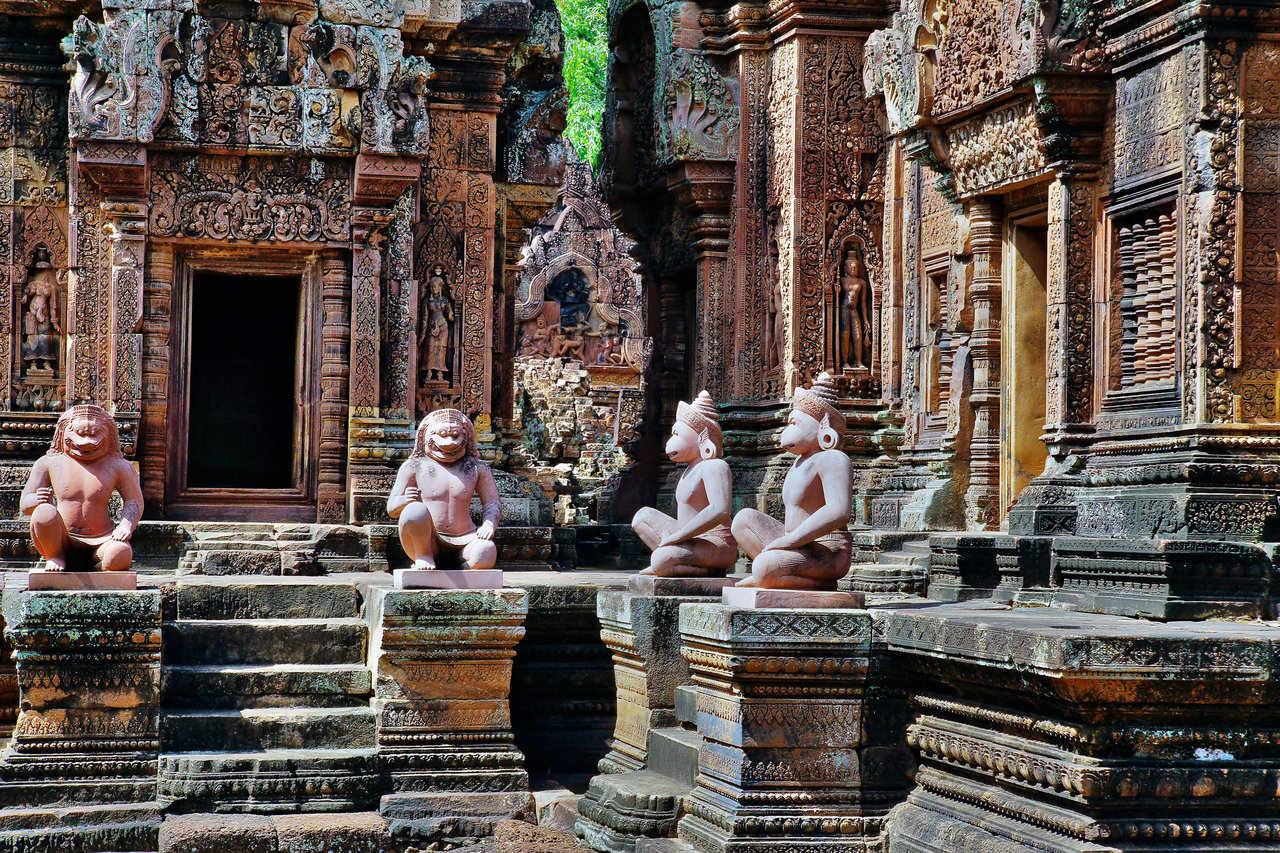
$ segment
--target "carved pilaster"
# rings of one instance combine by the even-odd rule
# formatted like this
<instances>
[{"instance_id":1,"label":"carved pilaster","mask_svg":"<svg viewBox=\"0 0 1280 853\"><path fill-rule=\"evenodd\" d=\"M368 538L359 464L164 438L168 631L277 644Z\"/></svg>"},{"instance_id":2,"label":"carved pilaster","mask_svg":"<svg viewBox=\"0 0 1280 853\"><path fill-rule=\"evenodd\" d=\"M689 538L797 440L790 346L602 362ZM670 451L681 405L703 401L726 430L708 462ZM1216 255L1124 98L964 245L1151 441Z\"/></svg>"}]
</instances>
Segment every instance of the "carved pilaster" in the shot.
<instances>
[{"instance_id":1,"label":"carved pilaster","mask_svg":"<svg viewBox=\"0 0 1280 853\"><path fill-rule=\"evenodd\" d=\"M1095 175L1060 174L1049 186L1048 222L1049 226L1046 295L1047 306L1046 429L1052 434L1051 451L1069 441L1071 436L1087 430L1093 414L1093 301L1095 224L1097 220Z\"/></svg>"},{"instance_id":2,"label":"carved pilaster","mask_svg":"<svg viewBox=\"0 0 1280 853\"><path fill-rule=\"evenodd\" d=\"M146 263L147 274L144 288L141 416L139 443L139 467L145 499L154 507L163 505L164 496L168 439L166 426L170 372L169 354L175 258L172 246L168 244L153 244L147 254Z\"/></svg>"},{"instance_id":3,"label":"carved pilaster","mask_svg":"<svg viewBox=\"0 0 1280 853\"><path fill-rule=\"evenodd\" d=\"M107 378L114 414L121 417L137 416L141 406L141 326L143 302L143 275L146 251L146 206L138 201L107 202L104 208L106 233L109 241L110 271L108 299L110 310Z\"/></svg>"},{"instance_id":4,"label":"carved pilaster","mask_svg":"<svg viewBox=\"0 0 1280 853\"><path fill-rule=\"evenodd\" d=\"M1000 435L1001 263L1003 216L1000 201L988 197L979 197L968 204L973 271L969 292L973 313L973 327L970 342L973 383L969 399L974 414L969 459L969 485L965 495L965 515L969 529L986 529L995 527L999 520Z\"/></svg>"},{"instance_id":5,"label":"carved pilaster","mask_svg":"<svg viewBox=\"0 0 1280 853\"><path fill-rule=\"evenodd\" d=\"M344 252L330 251L311 263L308 275L320 275L322 323L321 331L322 353L321 359L320 440L318 459L317 520L323 522L339 522L347 520L347 510L345 505L346 479L346 449L349 376L350 305L351 299L350 278Z\"/></svg>"},{"instance_id":6,"label":"carved pilaster","mask_svg":"<svg viewBox=\"0 0 1280 853\"><path fill-rule=\"evenodd\" d=\"M722 326L711 318L726 316L736 310L729 302L730 290L727 279L731 203L734 189L734 163L719 161L680 162L668 180L668 187L691 213L696 272L698 315L706 320L700 325L698 344L693 371L694 386L699 389L705 388L717 397L727 397L732 394L728 384L728 363L725 356L729 341L724 339Z\"/></svg>"}]
</instances>

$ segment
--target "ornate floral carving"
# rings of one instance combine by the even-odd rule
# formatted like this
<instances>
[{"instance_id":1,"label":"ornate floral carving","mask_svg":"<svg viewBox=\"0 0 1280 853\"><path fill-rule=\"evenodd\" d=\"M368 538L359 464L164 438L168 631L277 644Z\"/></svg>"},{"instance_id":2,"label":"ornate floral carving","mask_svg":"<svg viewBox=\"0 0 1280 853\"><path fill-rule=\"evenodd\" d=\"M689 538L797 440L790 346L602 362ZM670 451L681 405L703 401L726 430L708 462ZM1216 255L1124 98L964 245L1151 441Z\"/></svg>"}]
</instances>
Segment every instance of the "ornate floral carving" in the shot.
<instances>
[{"instance_id":1,"label":"ornate floral carving","mask_svg":"<svg viewBox=\"0 0 1280 853\"><path fill-rule=\"evenodd\" d=\"M155 159L151 168L151 229L155 235L239 240L300 241L349 240L351 221L351 166L340 161L293 158L272 159L235 157L163 155Z\"/></svg>"}]
</instances>

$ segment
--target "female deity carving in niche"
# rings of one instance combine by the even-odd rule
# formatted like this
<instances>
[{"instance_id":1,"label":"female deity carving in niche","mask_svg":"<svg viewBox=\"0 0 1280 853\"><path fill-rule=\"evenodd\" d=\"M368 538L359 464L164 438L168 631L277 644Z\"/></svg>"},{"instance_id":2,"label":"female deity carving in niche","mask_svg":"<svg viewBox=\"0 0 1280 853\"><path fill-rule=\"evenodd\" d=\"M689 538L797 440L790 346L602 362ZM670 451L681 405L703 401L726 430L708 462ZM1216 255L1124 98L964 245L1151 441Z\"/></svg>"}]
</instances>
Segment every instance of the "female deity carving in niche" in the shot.
<instances>
[{"instance_id":1,"label":"female deity carving in niche","mask_svg":"<svg viewBox=\"0 0 1280 853\"><path fill-rule=\"evenodd\" d=\"M786 313L783 309L784 300L781 278L780 254L777 237L777 226L775 221L770 228L769 255L769 271L770 285L767 305L765 355L767 369L773 369L781 365L785 334Z\"/></svg>"},{"instance_id":2,"label":"female deity carving in niche","mask_svg":"<svg viewBox=\"0 0 1280 853\"><path fill-rule=\"evenodd\" d=\"M21 348L24 371L28 373L53 373L56 368L59 345L59 336L62 332L57 275L50 261L50 253L46 247L40 246L36 249L33 263L22 293L22 341Z\"/></svg>"},{"instance_id":3,"label":"female deity carving in niche","mask_svg":"<svg viewBox=\"0 0 1280 853\"><path fill-rule=\"evenodd\" d=\"M870 368L871 337L870 320L870 290L862 258L853 246L849 245L845 250L837 284L837 334L836 339L839 366L843 368Z\"/></svg>"},{"instance_id":4,"label":"female deity carving in niche","mask_svg":"<svg viewBox=\"0 0 1280 853\"><path fill-rule=\"evenodd\" d=\"M443 268L437 264L432 270L428 283L425 318L420 344L424 352L425 377L426 381L446 381L448 373L448 354L454 322L454 312L452 300L446 292L446 285Z\"/></svg>"}]
</instances>

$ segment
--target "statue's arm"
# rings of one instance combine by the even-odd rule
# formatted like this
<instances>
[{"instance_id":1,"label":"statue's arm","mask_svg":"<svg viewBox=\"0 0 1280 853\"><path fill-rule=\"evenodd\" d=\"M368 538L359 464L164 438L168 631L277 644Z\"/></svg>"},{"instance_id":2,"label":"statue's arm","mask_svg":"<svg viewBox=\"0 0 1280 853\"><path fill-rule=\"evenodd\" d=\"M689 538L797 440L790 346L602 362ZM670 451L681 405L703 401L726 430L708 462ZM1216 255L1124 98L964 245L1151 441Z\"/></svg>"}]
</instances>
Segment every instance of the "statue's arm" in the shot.
<instances>
[{"instance_id":1,"label":"statue's arm","mask_svg":"<svg viewBox=\"0 0 1280 853\"><path fill-rule=\"evenodd\" d=\"M767 547L792 549L804 546L827 534L847 527L852 511L852 495L848 459L840 459L845 464L828 464L820 467L817 473L823 487L824 501L823 506L790 531L772 543Z\"/></svg>"},{"instance_id":2,"label":"statue's arm","mask_svg":"<svg viewBox=\"0 0 1280 853\"><path fill-rule=\"evenodd\" d=\"M39 505L52 502L52 485L46 457L41 456L34 464L20 499L20 510L23 515L30 515Z\"/></svg>"},{"instance_id":3,"label":"statue's arm","mask_svg":"<svg viewBox=\"0 0 1280 853\"><path fill-rule=\"evenodd\" d=\"M488 465L482 465L477 477L477 492L482 503L483 511L481 531L483 532L487 524L488 535L480 538L491 538L499 522L501 509L500 497L496 482L491 470Z\"/></svg>"},{"instance_id":4,"label":"statue's arm","mask_svg":"<svg viewBox=\"0 0 1280 853\"><path fill-rule=\"evenodd\" d=\"M726 523L731 519L731 475L727 463L720 459L702 462L700 481L707 499L707 504L684 524L679 526L669 535L662 540L661 545L673 545L687 541L705 533L718 525Z\"/></svg>"},{"instance_id":5,"label":"statue's arm","mask_svg":"<svg viewBox=\"0 0 1280 853\"><path fill-rule=\"evenodd\" d=\"M140 521L143 509L144 500L138 476L132 465L121 458L118 462L118 472L116 488L123 502L123 507L120 521L113 533L113 537L121 541L129 539Z\"/></svg>"},{"instance_id":6,"label":"statue's arm","mask_svg":"<svg viewBox=\"0 0 1280 853\"><path fill-rule=\"evenodd\" d=\"M416 486L416 474L413 458L405 461L398 471L397 477L387 501L387 512L393 518L397 518L408 504L420 499Z\"/></svg>"}]
</instances>

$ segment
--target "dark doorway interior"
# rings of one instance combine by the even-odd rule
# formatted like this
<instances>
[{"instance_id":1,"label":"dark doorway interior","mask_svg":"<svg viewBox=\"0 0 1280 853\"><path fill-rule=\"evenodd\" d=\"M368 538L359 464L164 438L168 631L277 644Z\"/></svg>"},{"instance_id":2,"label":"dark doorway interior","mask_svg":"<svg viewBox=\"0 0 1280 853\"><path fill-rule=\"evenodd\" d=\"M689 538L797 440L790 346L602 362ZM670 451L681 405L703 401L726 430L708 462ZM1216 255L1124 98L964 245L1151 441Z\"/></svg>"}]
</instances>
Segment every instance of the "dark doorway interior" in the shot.
<instances>
[{"instance_id":1,"label":"dark doorway interior","mask_svg":"<svg viewBox=\"0 0 1280 853\"><path fill-rule=\"evenodd\" d=\"M240 276L197 271L192 286L190 358L190 406L188 444L188 488L281 489L295 487L294 462L298 329L301 288L299 277Z\"/></svg>"}]
</instances>

